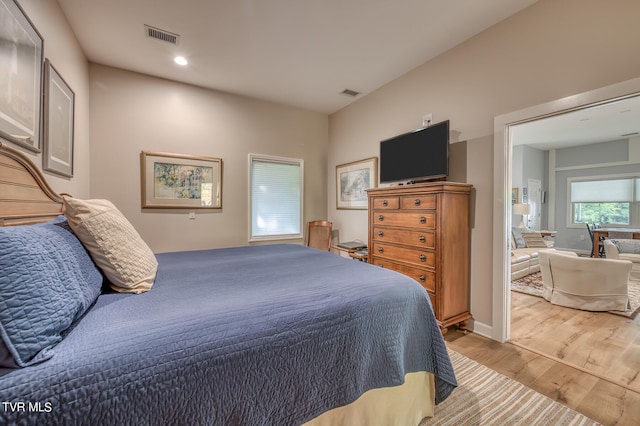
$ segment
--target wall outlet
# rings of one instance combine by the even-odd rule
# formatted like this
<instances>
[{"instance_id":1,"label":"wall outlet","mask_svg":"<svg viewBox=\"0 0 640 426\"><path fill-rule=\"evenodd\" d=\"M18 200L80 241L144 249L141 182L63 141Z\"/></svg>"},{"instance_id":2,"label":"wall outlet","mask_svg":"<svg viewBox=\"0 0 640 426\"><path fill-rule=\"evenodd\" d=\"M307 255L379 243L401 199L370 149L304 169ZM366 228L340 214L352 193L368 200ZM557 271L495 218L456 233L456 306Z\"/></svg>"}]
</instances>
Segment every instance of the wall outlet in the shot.
<instances>
[{"instance_id":1,"label":"wall outlet","mask_svg":"<svg viewBox=\"0 0 640 426\"><path fill-rule=\"evenodd\" d=\"M585 240L585 236L584 235L580 235L579 239L582 241Z\"/></svg>"},{"instance_id":2,"label":"wall outlet","mask_svg":"<svg viewBox=\"0 0 640 426\"><path fill-rule=\"evenodd\" d=\"M190 213L189 211L188 218L191 220L195 220L196 218L196 213L193 211L191 211Z\"/></svg>"},{"instance_id":3,"label":"wall outlet","mask_svg":"<svg viewBox=\"0 0 640 426\"><path fill-rule=\"evenodd\" d=\"M433 124L433 115L431 114L427 114L422 117L422 125L423 127L427 127Z\"/></svg>"}]
</instances>

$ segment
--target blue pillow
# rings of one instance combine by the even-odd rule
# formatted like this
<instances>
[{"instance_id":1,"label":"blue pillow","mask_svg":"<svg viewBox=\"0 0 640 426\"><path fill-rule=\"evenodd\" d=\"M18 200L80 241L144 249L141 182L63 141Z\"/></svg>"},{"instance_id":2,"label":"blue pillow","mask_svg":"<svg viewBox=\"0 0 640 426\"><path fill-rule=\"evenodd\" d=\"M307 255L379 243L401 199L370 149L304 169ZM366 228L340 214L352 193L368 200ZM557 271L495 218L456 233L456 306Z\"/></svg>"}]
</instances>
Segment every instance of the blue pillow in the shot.
<instances>
[{"instance_id":1,"label":"blue pillow","mask_svg":"<svg viewBox=\"0 0 640 426\"><path fill-rule=\"evenodd\" d=\"M526 248L526 243L522 235L523 228L512 227L512 234L515 241L516 246L511 248Z\"/></svg>"},{"instance_id":2,"label":"blue pillow","mask_svg":"<svg viewBox=\"0 0 640 426\"><path fill-rule=\"evenodd\" d=\"M103 277L80 242L72 232L63 215L50 222L32 225L0 227L0 337L4 347L12 357L0 356L0 367L23 367L44 361L53 356L51 349L62 340L64 332L95 302L101 291Z\"/></svg>"},{"instance_id":3,"label":"blue pillow","mask_svg":"<svg viewBox=\"0 0 640 426\"><path fill-rule=\"evenodd\" d=\"M632 254L640 254L640 241L632 239L609 239L617 248L619 253Z\"/></svg>"}]
</instances>

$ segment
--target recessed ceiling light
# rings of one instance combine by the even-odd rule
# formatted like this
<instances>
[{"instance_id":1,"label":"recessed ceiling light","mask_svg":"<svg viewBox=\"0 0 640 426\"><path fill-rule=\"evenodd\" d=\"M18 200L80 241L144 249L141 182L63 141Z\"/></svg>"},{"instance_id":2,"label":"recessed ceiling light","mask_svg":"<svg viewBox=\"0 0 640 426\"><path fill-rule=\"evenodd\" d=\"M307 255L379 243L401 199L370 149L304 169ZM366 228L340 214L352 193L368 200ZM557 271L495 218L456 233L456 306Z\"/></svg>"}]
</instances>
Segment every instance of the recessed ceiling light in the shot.
<instances>
[{"instance_id":1,"label":"recessed ceiling light","mask_svg":"<svg viewBox=\"0 0 640 426\"><path fill-rule=\"evenodd\" d=\"M184 66L188 64L188 62L185 58L181 56L176 56L178 57L175 57L174 61L176 64Z\"/></svg>"}]
</instances>

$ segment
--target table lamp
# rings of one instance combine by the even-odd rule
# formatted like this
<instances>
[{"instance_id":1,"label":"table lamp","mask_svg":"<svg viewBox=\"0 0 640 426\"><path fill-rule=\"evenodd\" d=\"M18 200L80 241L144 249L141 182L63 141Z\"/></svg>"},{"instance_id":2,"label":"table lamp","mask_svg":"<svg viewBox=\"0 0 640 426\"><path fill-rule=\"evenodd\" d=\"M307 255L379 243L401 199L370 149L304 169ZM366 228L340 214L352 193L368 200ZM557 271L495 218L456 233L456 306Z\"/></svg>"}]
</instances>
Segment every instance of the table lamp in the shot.
<instances>
[{"instance_id":1,"label":"table lamp","mask_svg":"<svg viewBox=\"0 0 640 426\"><path fill-rule=\"evenodd\" d=\"M521 221L519 225L519 228L525 228L524 219L524 215L529 215L530 213L530 205L528 204L514 204L512 210L514 215L521 215Z\"/></svg>"}]
</instances>

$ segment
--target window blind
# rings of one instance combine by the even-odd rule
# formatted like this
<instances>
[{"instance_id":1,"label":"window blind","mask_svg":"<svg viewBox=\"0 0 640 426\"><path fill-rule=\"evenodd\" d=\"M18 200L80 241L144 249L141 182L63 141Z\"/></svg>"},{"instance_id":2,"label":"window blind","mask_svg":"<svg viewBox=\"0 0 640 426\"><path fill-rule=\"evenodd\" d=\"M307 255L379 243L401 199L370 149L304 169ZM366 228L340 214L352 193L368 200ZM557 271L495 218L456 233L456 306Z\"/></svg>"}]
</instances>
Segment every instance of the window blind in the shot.
<instances>
[{"instance_id":1,"label":"window blind","mask_svg":"<svg viewBox=\"0 0 640 426\"><path fill-rule=\"evenodd\" d=\"M633 179L615 179L609 180L587 181L571 182L571 202L578 203L601 202L633 202L634 198L633 183ZM638 196L638 191L636 188L636 199L640 199Z\"/></svg>"},{"instance_id":2,"label":"window blind","mask_svg":"<svg viewBox=\"0 0 640 426\"><path fill-rule=\"evenodd\" d=\"M266 157L251 156L251 238L280 237L301 237L302 197L302 160L275 159Z\"/></svg>"}]
</instances>

